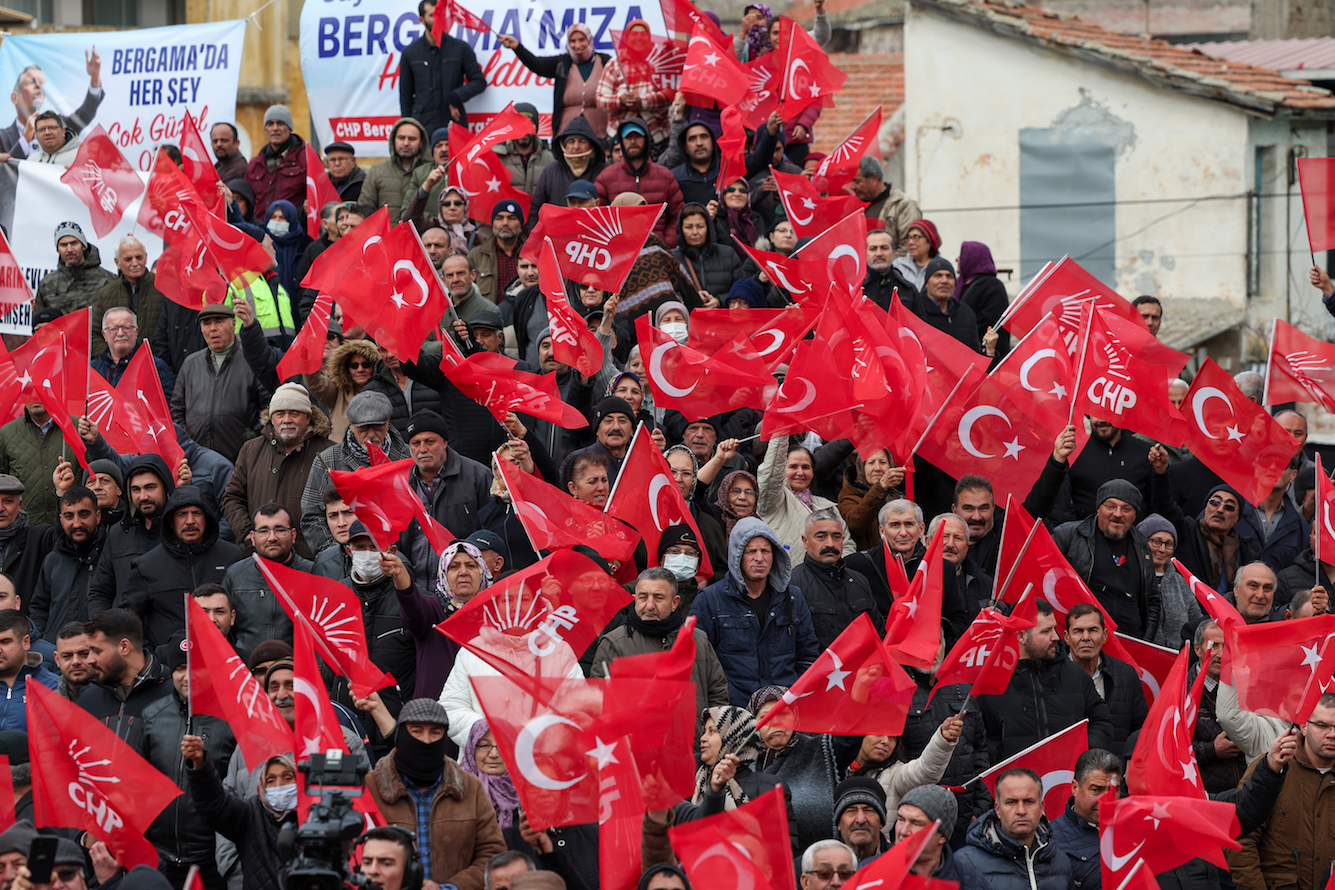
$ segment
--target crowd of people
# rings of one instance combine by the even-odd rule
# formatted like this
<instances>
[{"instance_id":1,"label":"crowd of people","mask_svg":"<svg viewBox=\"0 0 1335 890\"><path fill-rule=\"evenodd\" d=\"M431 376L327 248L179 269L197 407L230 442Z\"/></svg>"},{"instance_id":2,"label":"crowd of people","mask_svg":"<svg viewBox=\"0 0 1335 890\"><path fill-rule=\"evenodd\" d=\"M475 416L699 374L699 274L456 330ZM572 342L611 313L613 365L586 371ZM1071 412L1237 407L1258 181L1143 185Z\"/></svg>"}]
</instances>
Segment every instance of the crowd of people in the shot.
<instances>
[{"instance_id":1,"label":"crowd of people","mask_svg":"<svg viewBox=\"0 0 1335 890\"><path fill-rule=\"evenodd\" d=\"M633 556L630 604L600 632L569 677L605 677L616 659L666 650L694 616L698 772L692 797L644 816L640 890L689 889L668 828L736 808L782 786L799 887L835 887L918 828L941 822L911 871L973 890L1097 890L1101 883L1098 801L1117 797L1149 705L1135 669L1107 652L1109 629L1192 656L1190 679L1207 674L1191 737L1205 791L1237 806L1242 844L1225 873L1202 859L1157 876L1161 887L1319 890L1330 879L1335 843L1326 794L1335 794L1335 693L1326 693L1298 728L1242 709L1220 670L1225 638L1172 562L1174 557L1254 625L1326 614L1335 562L1315 557L1316 466L1301 449L1263 502L1252 504L1193 455L1091 417L1083 449L1074 426L1062 431L1025 502L1097 600L1059 615L1041 599L1035 626L1019 632L1020 659L1006 692L970 700L968 684L938 684L935 669L983 608L993 607L1004 513L988 480L917 455L910 492L903 455L806 433L765 439L760 409L688 414L656 405L634 323L639 316L683 344L698 308L783 309L796 301L736 244L789 256L805 244L786 215L771 169L811 177L824 156L811 150L820 105L749 131L744 171L721 183L720 108L693 106L595 47L588 25L570 25L562 54L538 57L509 34L498 39L526 68L554 82L550 143L530 133L494 149L531 206L500 200L486 221L469 215L470 194L450 182L448 126L487 85L467 42L430 37L434 0L420 0L423 35L402 54L401 119L390 129L387 160L362 166L347 142L324 146L328 177L341 200L321 206L319 238L305 234L305 145L286 106L267 109L264 146L247 161L232 123L214 123L210 135L229 222L265 246L275 260L264 275L198 311L164 298L143 243L129 236L117 245L112 273L78 223L64 221L53 232L58 264L36 291L34 329L90 307L92 367L115 386L147 339L185 457L173 467L156 454L118 454L89 417L76 419L91 473L72 463L62 431L39 401L0 429L0 747L9 758L19 822L0 835L0 890L34 890L27 859L35 835L24 688L38 682L95 715L183 790L148 831L160 868L124 870L102 842L79 830L43 827L61 837L50 887L179 890L195 865L207 890L276 890L291 856L279 829L296 819L298 768L291 754L248 765L227 722L188 711L185 591L206 612L289 724L294 720L293 624L251 554L347 585L360 601L370 660L397 682L361 699L331 670L325 676L344 739L385 822L357 840L362 873L384 890L600 887L597 824L533 830L471 679L498 671L434 629L492 585L540 560L501 475L500 460L602 510L640 425L663 454L690 515ZM906 668L916 687L902 734L849 736L800 732L761 721L828 646L864 614L882 634L895 600L893 559L912 578L935 534L943 539L940 647L933 669ZM847 191L866 205L865 297L885 311L894 302L983 356L1004 357L1012 336L999 324L1009 297L987 246L936 226L885 173L874 152L863 157ZM283 378L277 367L320 296L300 284L316 258L381 208L415 226L453 306L412 361L390 354L334 301L320 371ZM589 377L558 361L537 265L519 254L543 206L648 205L665 207L619 292L565 280L566 299L603 346L602 365ZM577 431L517 411L499 423L440 370L447 341L462 352L507 355L518 369L555 377L561 397L589 420ZM373 462L411 458L405 484L431 518L461 537L439 552L417 520L385 550L331 480ZM986 769L1085 719L1090 747L1075 762L1064 816L1046 819L1042 776L1020 767L974 782ZM748 5L732 46L743 63L776 50L780 17L759 1ZM77 137L49 110L36 117L37 162L72 162ZM1156 336L1166 307L1145 295L1133 304ZM1290 408L1275 418L1306 447L1306 419ZM827 43L830 24L818 0L811 37ZM1246 371L1235 382L1259 403L1260 376ZM621 565L579 548L611 575ZM1168 394L1180 404L1188 383L1175 380ZM516 103L538 130L538 109Z\"/></svg>"}]
</instances>

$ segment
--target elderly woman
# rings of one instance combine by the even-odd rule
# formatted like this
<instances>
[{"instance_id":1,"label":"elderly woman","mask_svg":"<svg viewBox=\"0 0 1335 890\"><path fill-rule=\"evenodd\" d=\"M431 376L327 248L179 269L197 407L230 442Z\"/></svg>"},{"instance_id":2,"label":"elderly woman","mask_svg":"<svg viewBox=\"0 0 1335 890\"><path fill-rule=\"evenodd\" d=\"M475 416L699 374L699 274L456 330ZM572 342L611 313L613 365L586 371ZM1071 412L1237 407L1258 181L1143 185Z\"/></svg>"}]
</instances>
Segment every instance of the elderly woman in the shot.
<instances>
[{"instance_id":1,"label":"elderly woman","mask_svg":"<svg viewBox=\"0 0 1335 890\"><path fill-rule=\"evenodd\" d=\"M909 225L905 239L906 243L907 255L896 258L892 264L919 292L923 292L926 279L926 265L939 254L941 238L935 225L928 220L920 219L914 221Z\"/></svg>"},{"instance_id":2,"label":"elderly woman","mask_svg":"<svg viewBox=\"0 0 1335 890\"><path fill-rule=\"evenodd\" d=\"M791 447L789 435L781 435L770 441L758 473L758 498L756 515L772 528L788 551L793 565L801 564L806 552L802 541L806 517L815 510L826 508L838 509L834 502L814 494L811 487L814 476L814 458L810 451L801 446ZM853 536L845 523L844 530L843 555L847 556L857 551Z\"/></svg>"},{"instance_id":3,"label":"elderly woman","mask_svg":"<svg viewBox=\"0 0 1335 890\"><path fill-rule=\"evenodd\" d=\"M803 849L830 836L833 819L834 790L840 779L840 759L847 760L847 755L841 755L837 748L847 747L842 738L825 734L798 733L789 728L792 722L781 717L758 730L763 745L757 765L758 769L778 776L791 793L795 812L798 847ZM748 703L748 710L760 721L775 707L787 691L785 686L765 686L755 692Z\"/></svg>"},{"instance_id":4,"label":"elderly woman","mask_svg":"<svg viewBox=\"0 0 1335 890\"><path fill-rule=\"evenodd\" d=\"M489 227L479 228L468 216L468 196L456 186L448 186L440 194L437 216L424 217L428 193L444 174L439 172L442 168L438 168L428 176L423 186L417 190L403 211L403 218L411 221L421 231L434 223L444 229L450 240L449 254L464 256L474 247L487 240L489 236Z\"/></svg>"},{"instance_id":5,"label":"elderly woman","mask_svg":"<svg viewBox=\"0 0 1335 890\"><path fill-rule=\"evenodd\" d=\"M898 807L900 798L910 789L923 785L939 783L944 774L964 727L963 720L956 714L951 714L941 723L939 731L933 734L920 756L913 760L907 761L898 735L867 735L863 737L856 756L845 772L845 776L862 775L874 778L886 792L886 812L894 812Z\"/></svg>"},{"instance_id":6,"label":"elderly woman","mask_svg":"<svg viewBox=\"0 0 1335 890\"><path fill-rule=\"evenodd\" d=\"M605 68L612 59L608 54L595 51L592 31L583 21L570 25L566 35L566 53L537 57L514 37L504 34L498 36L498 42L513 51L521 63L538 76L552 78L554 87L552 132L560 133L574 118L583 116L598 134L607 130L607 115L597 104L597 91Z\"/></svg>"},{"instance_id":7,"label":"elderly woman","mask_svg":"<svg viewBox=\"0 0 1335 890\"><path fill-rule=\"evenodd\" d=\"M1160 624L1152 642L1175 650L1180 648L1184 640L1184 627L1195 624L1205 613L1185 580L1172 564L1177 542L1177 528L1159 513L1149 514L1136 528L1148 539L1155 575L1154 583L1159 589L1162 606Z\"/></svg>"},{"instance_id":8,"label":"elderly woman","mask_svg":"<svg viewBox=\"0 0 1335 890\"><path fill-rule=\"evenodd\" d=\"M497 820L509 848L519 838L518 825L518 811L521 806L516 789L505 764L488 720L484 718L473 725L466 743L460 750L459 764L464 771L478 777L496 812Z\"/></svg>"},{"instance_id":9,"label":"elderly woman","mask_svg":"<svg viewBox=\"0 0 1335 890\"><path fill-rule=\"evenodd\" d=\"M904 468L896 466L888 449L880 449L865 460L856 460L854 466L847 468L837 507L851 533L857 549L865 550L875 546L880 537L876 519L880 509L887 501L902 497L901 487L904 479Z\"/></svg>"},{"instance_id":10,"label":"elderly woman","mask_svg":"<svg viewBox=\"0 0 1335 890\"><path fill-rule=\"evenodd\" d=\"M330 438L341 442L349 426L347 415L348 403L367 386L376 375L381 356L379 347L370 340L353 339L346 341L327 357L320 373L304 375L304 382L312 397L328 408L332 429Z\"/></svg>"}]
</instances>

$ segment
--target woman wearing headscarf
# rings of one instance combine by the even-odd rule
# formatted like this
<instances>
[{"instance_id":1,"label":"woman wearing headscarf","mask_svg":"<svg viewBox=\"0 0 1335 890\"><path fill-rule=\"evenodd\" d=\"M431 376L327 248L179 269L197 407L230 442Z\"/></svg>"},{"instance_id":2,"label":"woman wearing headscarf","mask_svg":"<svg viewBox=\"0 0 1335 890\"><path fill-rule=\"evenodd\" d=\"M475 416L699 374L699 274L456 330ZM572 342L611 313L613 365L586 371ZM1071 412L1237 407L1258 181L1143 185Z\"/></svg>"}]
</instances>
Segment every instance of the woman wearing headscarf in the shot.
<instances>
[{"instance_id":1,"label":"woman wearing headscarf","mask_svg":"<svg viewBox=\"0 0 1335 890\"><path fill-rule=\"evenodd\" d=\"M427 189L419 188L403 211L403 217L412 222L419 232L423 232L433 224L438 225L446 232L450 240L450 254L466 256L471 249L487 239L485 229L480 231L468 214L468 198L462 190L450 185L441 192L436 217L424 217L428 193Z\"/></svg>"},{"instance_id":2,"label":"woman wearing headscarf","mask_svg":"<svg viewBox=\"0 0 1335 890\"><path fill-rule=\"evenodd\" d=\"M955 288L952 297L973 310L977 319L978 336L979 342L983 342L989 328L996 330L998 337L995 355L1004 356L1010 349L1010 333L996 326L1010 302L1004 285L999 281L995 264L989 248L981 242L967 241L961 243Z\"/></svg>"},{"instance_id":3,"label":"woman wearing headscarf","mask_svg":"<svg viewBox=\"0 0 1335 890\"><path fill-rule=\"evenodd\" d=\"M289 295L300 294L300 277L297 272L303 253L312 240L305 230L305 221L291 202L284 200L278 200L271 203L267 209L265 221L265 229L272 243L279 281Z\"/></svg>"},{"instance_id":4,"label":"woman wearing headscarf","mask_svg":"<svg viewBox=\"0 0 1335 890\"><path fill-rule=\"evenodd\" d=\"M776 18L772 8L765 3L757 1L746 4L738 33L733 39L734 49L740 62L750 62L774 49L769 32L770 22Z\"/></svg>"},{"instance_id":5,"label":"woman wearing headscarf","mask_svg":"<svg viewBox=\"0 0 1335 890\"><path fill-rule=\"evenodd\" d=\"M924 219L919 219L910 223L906 235L906 243L907 255L898 257L892 262L892 267L900 272L919 292L923 291L926 279L925 269L928 263L938 255L942 240L934 224Z\"/></svg>"},{"instance_id":6,"label":"woman wearing headscarf","mask_svg":"<svg viewBox=\"0 0 1335 890\"><path fill-rule=\"evenodd\" d=\"M445 549L440 561L440 571L433 591L421 592L415 583L407 590L396 590L403 627L417 642L417 682L413 698L436 698L440 696L445 677L452 671L460 650L460 645L434 629L437 625L492 582L491 574L478 549L471 544L457 541Z\"/></svg>"},{"instance_id":7,"label":"woman wearing headscarf","mask_svg":"<svg viewBox=\"0 0 1335 890\"><path fill-rule=\"evenodd\" d=\"M652 70L646 61L653 46L648 23L640 18L626 23L621 54L606 64L597 87L596 101L599 108L606 113L606 126L599 134L614 137L622 123L629 117L640 116L648 126L652 153L669 139L671 124L669 113L676 90L660 90L652 77Z\"/></svg>"},{"instance_id":8,"label":"woman wearing headscarf","mask_svg":"<svg viewBox=\"0 0 1335 890\"><path fill-rule=\"evenodd\" d=\"M580 22L571 25L566 34L567 53L545 56L536 56L511 35L498 35L498 41L505 47L513 51L524 66L539 76L552 78L554 83L552 132L559 133L575 118L582 115L599 135L607 130L607 114L597 106L596 94L604 69L612 58L608 54L595 51L592 31L586 23Z\"/></svg>"},{"instance_id":9,"label":"woman wearing headscarf","mask_svg":"<svg viewBox=\"0 0 1335 890\"><path fill-rule=\"evenodd\" d=\"M713 206L714 213L713 220L716 240L721 244L733 246L733 234L747 246L754 247L762 230L761 222L757 214L751 209L750 198L750 186L745 178L740 178L724 186L721 205Z\"/></svg>"},{"instance_id":10,"label":"woman wearing headscarf","mask_svg":"<svg viewBox=\"0 0 1335 890\"><path fill-rule=\"evenodd\" d=\"M492 732L488 720L484 718L473 725L466 743L461 749L459 763L464 771L477 777L481 782L496 812L497 820L508 847L513 848L513 841L519 840L517 812L521 806L517 791L500 754L500 749Z\"/></svg>"},{"instance_id":11,"label":"woman wearing headscarf","mask_svg":"<svg viewBox=\"0 0 1335 890\"><path fill-rule=\"evenodd\" d=\"M755 476L744 470L735 470L724 476L719 486L714 506L723 525L725 540L729 540L733 529L739 520L750 516L756 516L756 506L759 494L759 485ZM708 462L701 470L697 483L704 483L707 487L712 480L712 474L708 481L704 477L709 466Z\"/></svg>"}]
</instances>

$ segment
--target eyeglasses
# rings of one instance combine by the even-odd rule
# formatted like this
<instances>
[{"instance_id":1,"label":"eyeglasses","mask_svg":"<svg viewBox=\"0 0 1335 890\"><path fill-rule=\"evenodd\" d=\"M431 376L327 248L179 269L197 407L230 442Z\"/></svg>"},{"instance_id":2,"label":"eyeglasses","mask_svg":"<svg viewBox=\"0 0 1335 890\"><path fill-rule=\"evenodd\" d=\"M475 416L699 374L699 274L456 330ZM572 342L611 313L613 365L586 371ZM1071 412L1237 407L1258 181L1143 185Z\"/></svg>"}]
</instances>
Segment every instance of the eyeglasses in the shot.
<instances>
[{"instance_id":1,"label":"eyeglasses","mask_svg":"<svg viewBox=\"0 0 1335 890\"><path fill-rule=\"evenodd\" d=\"M1225 513L1234 513L1238 511L1237 505L1231 502L1225 502L1219 497L1209 499L1208 505L1216 510L1220 510Z\"/></svg>"},{"instance_id":2,"label":"eyeglasses","mask_svg":"<svg viewBox=\"0 0 1335 890\"><path fill-rule=\"evenodd\" d=\"M70 865L58 867L54 869L54 873L59 880L64 883L69 884L78 876L82 873L82 868L78 866Z\"/></svg>"},{"instance_id":3,"label":"eyeglasses","mask_svg":"<svg viewBox=\"0 0 1335 890\"><path fill-rule=\"evenodd\" d=\"M366 361L353 361L349 363L349 369L370 369L374 367L374 364Z\"/></svg>"},{"instance_id":4,"label":"eyeglasses","mask_svg":"<svg viewBox=\"0 0 1335 890\"><path fill-rule=\"evenodd\" d=\"M103 331L106 332L116 333L121 332L132 332L137 330L137 325L117 325L115 326L104 326Z\"/></svg>"},{"instance_id":5,"label":"eyeglasses","mask_svg":"<svg viewBox=\"0 0 1335 890\"><path fill-rule=\"evenodd\" d=\"M1152 548L1161 549L1174 549L1176 543L1172 540L1158 540L1151 538L1148 542Z\"/></svg>"},{"instance_id":6,"label":"eyeglasses","mask_svg":"<svg viewBox=\"0 0 1335 890\"><path fill-rule=\"evenodd\" d=\"M735 193L748 194L750 189L740 186L730 186L725 189L725 193Z\"/></svg>"},{"instance_id":7,"label":"eyeglasses","mask_svg":"<svg viewBox=\"0 0 1335 890\"><path fill-rule=\"evenodd\" d=\"M685 546L673 545L665 550L665 555L689 555L694 556L698 555L698 551L694 548Z\"/></svg>"},{"instance_id":8,"label":"eyeglasses","mask_svg":"<svg viewBox=\"0 0 1335 890\"><path fill-rule=\"evenodd\" d=\"M1318 721L1309 720L1306 725L1311 727L1317 734L1328 735L1335 731L1335 725Z\"/></svg>"},{"instance_id":9,"label":"eyeglasses","mask_svg":"<svg viewBox=\"0 0 1335 890\"><path fill-rule=\"evenodd\" d=\"M327 342L342 342L342 337L335 333L331 332L327 334Z\"/></svg>"},{"instance_id":10,"label":"eyeglasses","mask_svg":"<svg viewBox=\"0 0 1335 890\"><path fill-rule=\"evenodd\" d=\"M828 882L837 874L842 880L847 881L853 877L857 870L849 867L844 867L836 870L831 868L813 869L804 873L814 875L820 880Z\"/></svg>"},{"instance_id":11,"label":"eyeglasses","mask_svg":"<svg viewBox=\"0 0 1335 890\"><path fill-rule=\"evenodd\" d=\"M756 497L756 491L751 489L732 488L728 491L731 496L740 497L752 498Z\"/></svg>"},{"instance_id":12,"label":"eyeglasses","mask_svg":"<svg viewBox=\"0 0 1335 890\"><path fill-rule=\"evenodd\" d=\"M461 200L448 200L440 202L441 206L460 207L465 206L465 202Z\"/></svg>"},{"instance_id":13,"label":"eyeglasses","mask_svg":"<svg viewBox=\"0 0 1335 890\"><path fill-rule=\"evenodd\" d=\"M285 535L293 531L293 527L278 526L270 528L257 528L253 529L253 534L257 537L277 537Z\"/></svg>"}]
</instances>

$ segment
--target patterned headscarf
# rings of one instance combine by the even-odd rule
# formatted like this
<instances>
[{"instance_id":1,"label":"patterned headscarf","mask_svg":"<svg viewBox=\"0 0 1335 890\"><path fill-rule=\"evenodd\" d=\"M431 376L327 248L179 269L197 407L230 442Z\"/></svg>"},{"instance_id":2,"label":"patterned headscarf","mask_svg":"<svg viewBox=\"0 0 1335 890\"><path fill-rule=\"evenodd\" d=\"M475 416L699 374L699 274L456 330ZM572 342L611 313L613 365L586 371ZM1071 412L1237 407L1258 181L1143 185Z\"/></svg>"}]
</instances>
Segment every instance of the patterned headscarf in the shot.
<instances>
[{"instance_id":1,"label":"patterned headscarf","mask_svg":"<svg viewBox=\"0 0 1335 890\"><path fill-rule=\"evenodd\" d=\"M567 32L567 50L573 61L577 64L588 62L593 57L594 49L593 34L588 25L582 22L578 22L571 25ZM583 33L588 41L586 48L582 53L578 54L569 46L569 36L575 32Z\"/></svg>"},{"instance_id":2,"label":"patterned headscarf","mask_svg":"<svg viewBox=\"0 0 1335 890\"><path fill-rule=\"evenodd\" d=\"M468 196L460 189L450 185L442 191L439 198L440 204L438 210L440 224L449 235L450 243L450 251L452 255L467 255L470 249L469 238L476 231L476 227L468 215ZM464 218L462 223L456 224L447 223L444 219L443 206L446 196L453 194L464 202Z\"/></svg>"},{"instance_id":3,"label":"patterned headscarf","mask_svg":"<svg viewBox=\"0 0 1335 890\"><path fill-rule=\"evenodd\" d=\"M461 549L478 563L481 569L481 580L478 593L490 586L493 580L491 572L478 548L472 544L464 541L455 541L441 555L436 589L447 614L451 614L465 604L458 600L450 589L447 580L447 570L455 556Z\"/></svg>"},{"instance_id":4,"label":"patterned headscarf","mask_svg":"<svg viewBox=\"0 0 1335 890\"><path fill-rule=\"evenodd\" d=\"M757 760L760 755L760 740L756 730L756 719L748 710L732 706L706 708L704 712L705 719L713 719L721 738L720 759L727 754L735 754L744 765ZM731 810L747 802L749 798L733 777L725 787L725 810ZM713 766L702 764L697 770L696 789L692 798L692 803L699 803L708 789Z\"/></svg>"},{"instance_id":5,"label":"patterned headscarf","mask_svg":"<svg viewBox=\"0 0 1335 890\"><path fill-rule=\"evenodd\" d=\"M767 704L781 700L788 691L788 687L771 685L762 687L754 692L748 703L747 709L759 720L759 711ZM797 743L799 736L797 732L792 732L784 748L778 751L772 749L763 743L758 761L757 769L763 771L768 769L778 758L785 751L791 748Z\"/></svg>"},{"instance_id":6,"label":"patterned headscarf","mask_svg":"<svg viewBox=\"0 0 1335 890\"><path fill-rule=\"evenodd\" d=\"M464 771L477 777L481 782L495 809L500 828L506 828L511 826L520 803L513 781L508 773L498 776L486 774L480 770L475 754L476 745L486 733L490 731L489 721L485 718L474 723L459 760L460 765Z\"/></svg>"},{"instance_id":7,"label":"patterned headscarf","mask_svg":"<svg viewBox=\"0 0 1335 890\"><path fill-rule=\"evenodd\" d=\"M753 60L773 49L769 35L770 23L772 23L775 17L773 10L766 4L758 1L747 3L747 8L753 7L762 13L766 19L765 25L757 24L752 26L746 37L749 55L749 59Z\"/></svg>"},{"instance_id":8,"label":"patterned headscarf","mask_svg":"<svg viewBox=\"0 0 1335 890\"><path fill-rule=\"evenodd\" d=\"M750 481L757 493L756 507L758 508L759 487L756 477L752 474L743 470L736 470L725 476L720 485L715 504L720 508L725 521L725 539L729 538L736 523L744 517L738 515L731 507L728 501L728 492L735 482L740 478ZM758 516L754 510L751 516Z\"/></svg>"}]
</instances>

